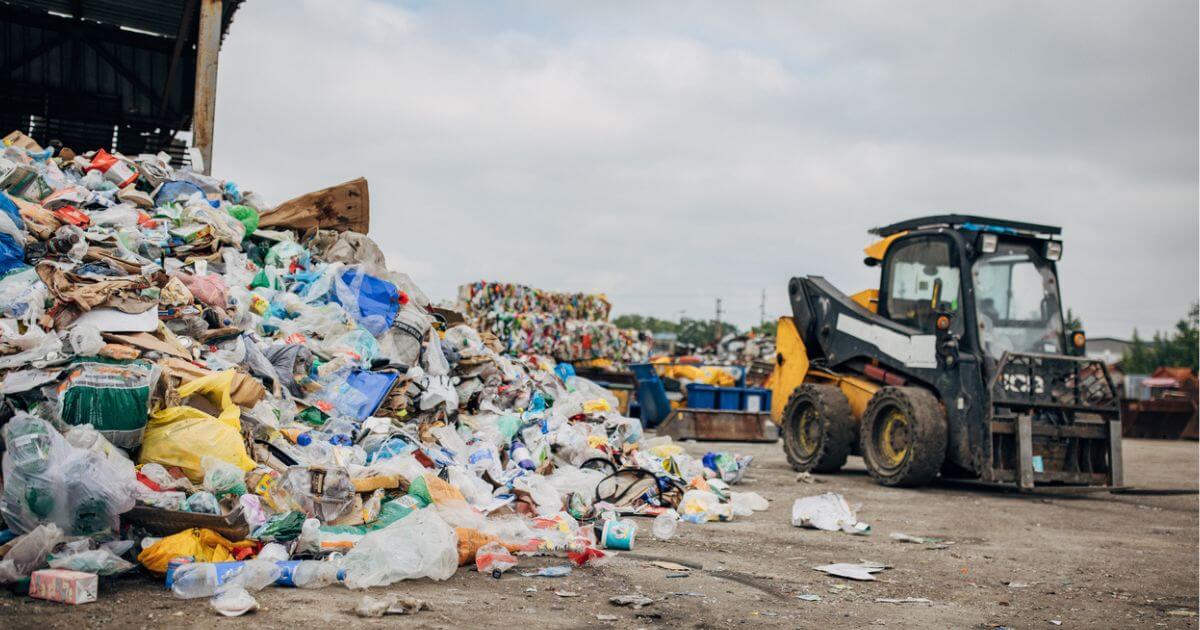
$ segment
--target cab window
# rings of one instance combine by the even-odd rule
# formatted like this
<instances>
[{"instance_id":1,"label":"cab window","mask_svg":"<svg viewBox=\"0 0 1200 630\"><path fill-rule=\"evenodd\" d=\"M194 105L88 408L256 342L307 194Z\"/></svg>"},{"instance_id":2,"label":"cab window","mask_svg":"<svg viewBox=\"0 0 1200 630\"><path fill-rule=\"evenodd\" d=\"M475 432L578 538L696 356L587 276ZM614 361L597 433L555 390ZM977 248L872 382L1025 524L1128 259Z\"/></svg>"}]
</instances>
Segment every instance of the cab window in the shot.
<instances>
[{"instance_id":1,"label":"cab window","mask_svg":"<svg viewBox=\"0 0 1200 630\"><path fill-rule=\"evenodd\" d=\"M925 332L935 332L936 311L957 312L960 300L960 272L951 242L941 237L926 237L904 241L893 245L888 257L886 306L888 315L891 320ZM960 328L960 317L955 317L955 328Z\"/></svg>"}]
</instances>

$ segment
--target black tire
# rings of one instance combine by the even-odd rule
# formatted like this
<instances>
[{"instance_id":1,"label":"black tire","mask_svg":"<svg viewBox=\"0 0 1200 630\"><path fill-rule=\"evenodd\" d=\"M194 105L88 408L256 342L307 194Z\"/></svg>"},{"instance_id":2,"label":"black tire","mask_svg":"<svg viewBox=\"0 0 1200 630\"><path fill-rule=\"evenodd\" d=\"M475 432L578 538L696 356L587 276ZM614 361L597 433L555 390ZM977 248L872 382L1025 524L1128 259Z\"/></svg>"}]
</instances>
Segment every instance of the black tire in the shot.
<instances>
[{"instance_id":1,"label":"black tire","mask_svg":"<svg viewBox=\"0 0 1200 630\"><path fill-rule=\"evenodd\" d=\"M854 442L854 422L848 400L836 385L802 384L793 391L784 410L782 421L785 453L789 462L794 469L801 472L835 473L844 465Z\"/></svg>"},{"instance_id":2,"label":"black tire","mask_svg":"<svg viewBox=\"0 0 1200 630\"><path fill-rule=\"evenodd\" d=\"M937 475L944 461L947 447L947 422L945 412L936 397L930 391L917 387L885 387L876 392L870 401L864 414L860 429L860 447L864 462L871 476L881 485L908 487L926 485Z\"/></svg>"}]
</instances>

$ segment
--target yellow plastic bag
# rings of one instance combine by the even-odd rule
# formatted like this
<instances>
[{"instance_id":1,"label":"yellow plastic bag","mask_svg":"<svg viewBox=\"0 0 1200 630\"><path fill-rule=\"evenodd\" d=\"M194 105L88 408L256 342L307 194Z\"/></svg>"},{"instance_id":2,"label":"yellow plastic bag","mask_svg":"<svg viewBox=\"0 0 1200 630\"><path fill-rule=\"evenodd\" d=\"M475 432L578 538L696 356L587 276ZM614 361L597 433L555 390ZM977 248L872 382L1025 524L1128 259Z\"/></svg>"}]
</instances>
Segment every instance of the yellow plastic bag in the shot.
<instances>
[{"instance_id":1,"label":"yellow plastic bag","mask_svg":"<svg viewBox=\"0 0 1200 630\"><path fill-rule=\"evenodd\" d=\"M166 467L179 467L193 483L201 483L205 474L200 460L207 455L240 467L244 472L253 469L255 465L246 452L241 433L240 408L232 402L230 395L234 372L230 370L209 375L181 386L178 391L180 397L185 399L193 395L202 395L222 411L216 418L198 409L186 406L168 407L151 414L144 435L138 464L158 463Z\"/></svg>"},{"instance_id":2,"label":"yellow plastic bag","mask_svg":"<svg viewBox=\"0 0 1200 630\"><path fill-rule=\"evenodd\" d=\"M211 530L199 528L193 528L163 538L141 552L137 560L150 571L165 575L169 561L179 557L191 557L197 562L223 562L235 560L232 551L235 545L219 534Z\"/></svg>"}]
</instances>

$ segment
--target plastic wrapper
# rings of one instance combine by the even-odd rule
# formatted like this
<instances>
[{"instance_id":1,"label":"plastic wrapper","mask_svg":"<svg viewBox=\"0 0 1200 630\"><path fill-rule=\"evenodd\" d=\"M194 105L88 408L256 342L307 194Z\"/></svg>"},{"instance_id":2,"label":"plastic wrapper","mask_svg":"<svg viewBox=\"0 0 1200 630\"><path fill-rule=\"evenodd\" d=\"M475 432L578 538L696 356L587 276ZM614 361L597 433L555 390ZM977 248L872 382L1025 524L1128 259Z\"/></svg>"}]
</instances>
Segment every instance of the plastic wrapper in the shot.
<instances>
[{"instance_id":1,"label":"plastic wrapper","mask_svg":"<svg viewBox=\"0 0 1200 630\"><path fill-rule=\"evenodd\" d=\"M346 586L355 589L389 585L398 581L426 577L437 581L446 580L454 574L458 564L457 538L453 529L432 510L419 510L383 529L367 534L343 559Z\"/></svg>"}]
</instances>

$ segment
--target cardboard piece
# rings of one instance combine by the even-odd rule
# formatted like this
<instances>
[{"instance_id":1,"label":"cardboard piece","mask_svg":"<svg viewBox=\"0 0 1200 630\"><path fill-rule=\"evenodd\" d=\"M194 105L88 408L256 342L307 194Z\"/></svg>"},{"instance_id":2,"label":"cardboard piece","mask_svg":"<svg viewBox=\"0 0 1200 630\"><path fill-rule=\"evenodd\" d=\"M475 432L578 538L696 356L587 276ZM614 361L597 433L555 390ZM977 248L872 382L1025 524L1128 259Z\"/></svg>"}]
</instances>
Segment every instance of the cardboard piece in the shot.
<instances>
[{"instance_id":1,"label":"cardboard piece","mask_svg":"<svg viewBox=\"0 0 1200 630\"><path fill-rule=\"evenodd\" d=\"M39 144L30 137L18 130L14 130L3 138L2 142L4 146L15 146L35 153L44 150Z\"/></svg>"},{"instance_id":2,"label":"cardboard piece","mask_svg":"<svg viewBox=\"0 0 1200 630\"><path fill-rule=\"evenodd\" d=\"M363 177L341 184L305 194L280 204L273 210L260 216L259 229L281 227L303 232L314 228L335 230L341 232L349 230L366 234L369 229L369 198L367 181Z\"/></svg>"},{"instance_id":3,"label":"cardboard piece","mask_svg":"<svg viewBox=\"0 0 1200 630\"><path fill-rule=\"evenodd\" d=\"M183 346L168 340L161 339L148 332L138 332L127 334L104 333L103 337L107 341L129 345L145 351L152 351L190 361L191 356Z\"/></svg>"},{"instance_id":4,"label":"cardboard piece","mask_svg":"<svg viewBox=\"0 0 1200 630\"><path fill-rule=\"evenodd\" d=\"M265 387L256 379L242 372L236 372L234 377L231 398L234 403L243 408L251 408L265 396ZM212 373L212 371L181 359L172 357L164 359L160 364L165 366L174 376L179 376L184 384Z\"/></svg>"}]
</instances>

